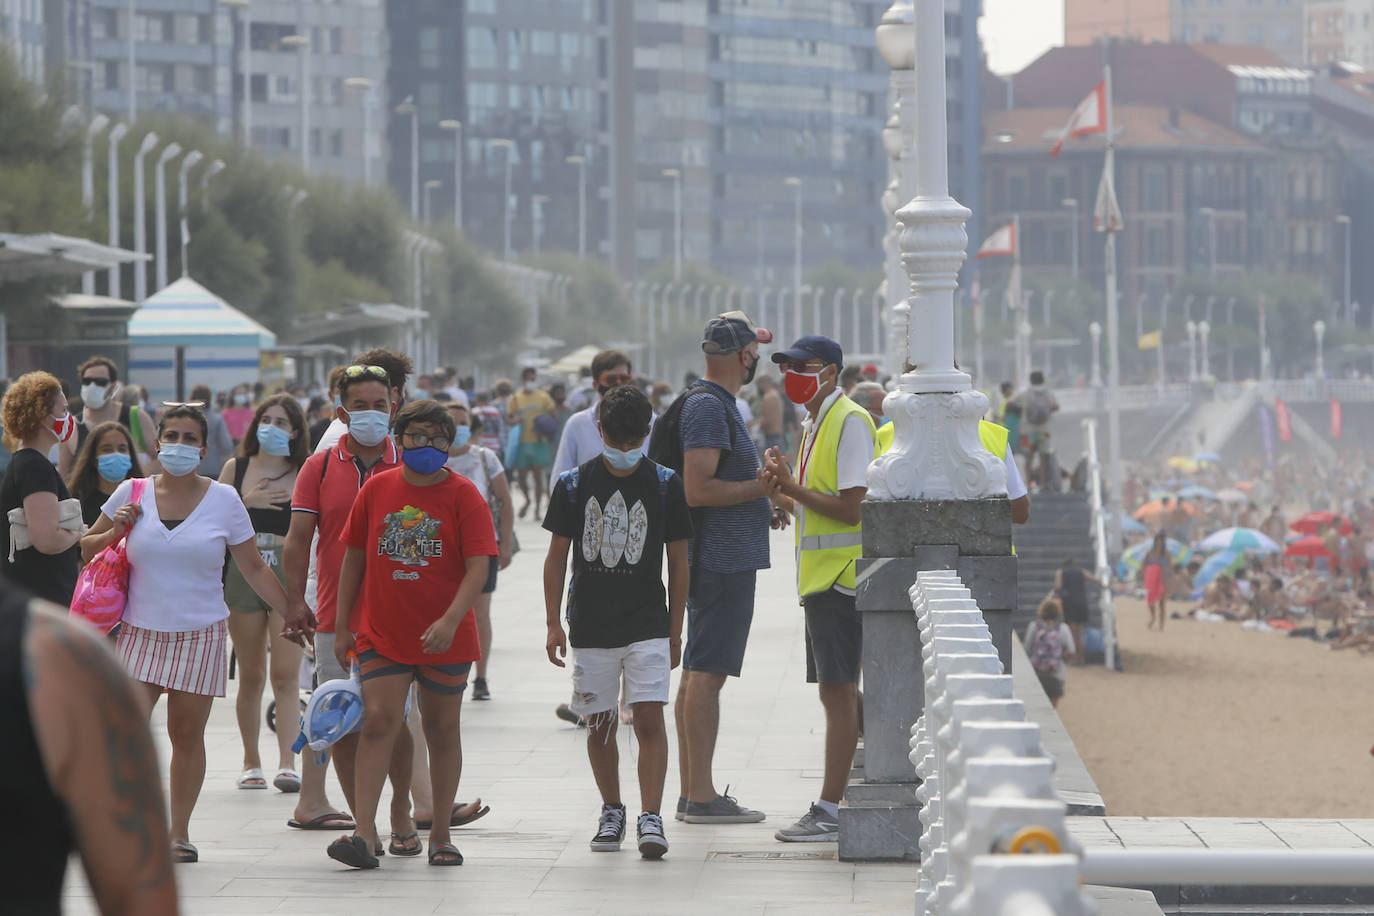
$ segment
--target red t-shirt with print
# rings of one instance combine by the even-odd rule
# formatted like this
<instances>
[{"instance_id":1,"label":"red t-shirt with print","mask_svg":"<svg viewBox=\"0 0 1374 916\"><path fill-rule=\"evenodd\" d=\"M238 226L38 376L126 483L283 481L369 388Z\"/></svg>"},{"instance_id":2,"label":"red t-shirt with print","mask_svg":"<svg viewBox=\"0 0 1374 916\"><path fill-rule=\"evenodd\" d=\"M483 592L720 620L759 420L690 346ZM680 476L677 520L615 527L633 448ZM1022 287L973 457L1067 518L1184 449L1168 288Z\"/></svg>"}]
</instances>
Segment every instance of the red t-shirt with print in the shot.
<instances>
[{"instance_id":1,"label":"red t-shirt with print","mask_svg":"<svg viewBox=\"0 0 1374 916\"><path fill-rule=\"evenodd\" d=\"M481 657L474 613L466 613L447 652L431 655L423 650L422 635L448 609L465 575L467 558L497 555L498 549L489 506L471 482L451 471L441 483L423 487L409 484L401 467L374 476L361 489L340 539L346 546L364 550L365 576L352 620L359 650L373 649L386 658L405 664L434 665L476 661Z\"/></svg>"}]
</instances>

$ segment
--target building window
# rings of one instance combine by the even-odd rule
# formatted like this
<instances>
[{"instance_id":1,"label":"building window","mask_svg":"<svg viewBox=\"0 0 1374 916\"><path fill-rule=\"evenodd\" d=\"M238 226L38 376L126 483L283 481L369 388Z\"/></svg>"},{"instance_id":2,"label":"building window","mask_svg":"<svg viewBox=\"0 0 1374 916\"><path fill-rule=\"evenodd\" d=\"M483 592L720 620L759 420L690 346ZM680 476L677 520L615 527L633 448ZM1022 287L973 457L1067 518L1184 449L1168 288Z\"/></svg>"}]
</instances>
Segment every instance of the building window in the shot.
<instances>
[{"instance_id":1,"label":"building window","mask_svg":"<svg viewBox=\"0 0 1374 916\"><path fill-rule=\"evenodd\" d=\"M495 69L498 65L498 34L496 29L474 27L466 30L467 55L468 59L467 63L470 68L487 69Z\"/></svg>"},{"instance_id":2,"label":"building window","mask_svg":"<svg viewBox=\"0 0 1374 916\"><path fill-rule=\"evenodd\" d=\"M207 66L197 66L193 68L194 76L194 87L196 92L203 93L211 93L213 90L213 72L211 68Z\"/></svg>"},{"instance_id":3,"label":"building window","mask_svg":"<svg viewBox=\"0 0 1374 916\"><path fill-rule=\"evenodd\" d=\"M564 33L559 36L560 47L559 51L561 68L564 73L572 72L575 68L576 61L581 52L581 40L579 35L575 33Z\"/></svg>"},{"instance_id":4,"label":"building window","mask_svg":"<svg viewBox=\"0 0 1374 916\"><path fill-rule=\"evenodd\" d=\"M1165 212L1169 209L1168 204L1167 185L1165 171L1161 166L1145 167L1143 177L1144 181L1143 208L1146 212Z\"/></svg>"},{"instance_id":5,"label":"building window","mask_svg":"<svg viewBox=\"0 0 1374 916\"><path fill-rule=\"evenodd\" d=\"M1166 250L1164 229L1155 227L1146 230L1146 244L1145 261L1148 266L1163 266L1166 262Z\"/></svg>"},{"instance_id":6,"label":"building window","mask_svg":"<svg viewBox=\"0 0 1374 916\"><path fill-rule=\"evenodd\" d=\"M93 39L114 39L119 37L117 13L116 9L93 9L91 13L91 30Z\"/></svg>"},{"instance_id":7,"label":"building window","mask_svg":"<svg viewBox=\"0 0 1374 916\"><path fill-rule=\"evenodd\" d=\"M507 58L506 65L508 69L515 70L519 69L522 65L523 33L517 29L507 31Z\"/></svg>"},{"instance_id":8,"label":"building window","mask_svg":"<svg viewBox=\"0 0 1374 916\"><path fill-rule=\"evenodd\" d=\"M496 10L496 0L468 0L467 9L467 13L494 14Z\"/></svg>"},{"instance_id":9,"label":"building window","mask_svg":"<svg viewBox=\"0 0 1374 916\"><path fill-rule=\"evenodd\" d=\"M1185 43L1194 43L1196 40L1196 26L1191 24L1183 25L1182 32L1182 41Z\"/></svg>"},{"instance_id":10,"label":"building window","mask_svg":"<svg viewBox=\"0 0 1374 916\"><path fill-rule=\"evenodd\" d=\"M167 41L171 40L173 32L172 18L170 14L137 14L135 18L135 38L139 40L152 41Z\"/></svg>"},{"instance_id":11,"label":"building window","mask_svg":"<svg viewBox=\"0 0 1374 916\"><path fill-rule=\"evenodd\" d=\"M103 74L103 88L109 90L121 89L121 82L119 76L119 63L116 61L105 61L102 68L99 72Z\"/></svg>"},{"instance_id":12,"label":"building window","mask_svg":"<svg viewBox=\"0 0 1374 916\"><path fill-rule=\"evenodd\" d=\"M1264 41L1264 29L1262 25L1258 24L1251 24L1247 30L1247 43L1254 45L1262 45Z\"/></svg>"},{"instance_id":13,"label":"building window","mask_svg":"<svg viewBox=\"0 0 1374 916\"><path fill-rule=\"evenodd\" d=\"M553 31L533 30L530 34L530 54L535 55L546 55L551 56L557 53L557 36Z\"/></svg>"},{"instance_id":14,"label":"building window","mask_svg":"<svg viewBox=\"0 0 1374 916\"><path fill-rule=\"evenodd\" d=\"M440 29L433 26L424 26L419 29L419 67L436 70L440 65Z\"/></svg>"}]
</instances>

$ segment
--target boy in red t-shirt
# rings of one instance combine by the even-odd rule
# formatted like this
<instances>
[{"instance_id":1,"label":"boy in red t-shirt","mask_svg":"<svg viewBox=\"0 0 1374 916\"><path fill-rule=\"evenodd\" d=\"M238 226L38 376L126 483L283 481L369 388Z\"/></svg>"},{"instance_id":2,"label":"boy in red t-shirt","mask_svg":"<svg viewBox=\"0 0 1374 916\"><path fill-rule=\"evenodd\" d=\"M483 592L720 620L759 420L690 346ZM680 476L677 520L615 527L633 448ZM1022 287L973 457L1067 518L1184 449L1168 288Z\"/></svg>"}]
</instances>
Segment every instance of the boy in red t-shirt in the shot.
<instances>
[{"instance_id":1,"label":"boy in red t-shirt","mask_svg":"<svg viewBox=\"0 0 1374 916\"><path fill-rule=\"evenodd\" d=\"M480 657L475 618L470 612L486 580L490 560L499 553L488 506L473 484L445 467L456 426L448 411L436 401L422 399L407 406L396 416L395 433L402 450L403 467L377 475L362 487L341 539L347 548L339 578L335 651L343 667L356 644L366 714L356 758L356 831L330 845L329 857L357 868L377 868L375 817L393 743L402 726L406 699L412 681L418 682L426 741L430 757L434 811L451 810L461 771L460 706L471 663ZM448 821L437 817L430 828L430 865L461 865L464 857L450 842Z\"/></svg>"}]
</instances>

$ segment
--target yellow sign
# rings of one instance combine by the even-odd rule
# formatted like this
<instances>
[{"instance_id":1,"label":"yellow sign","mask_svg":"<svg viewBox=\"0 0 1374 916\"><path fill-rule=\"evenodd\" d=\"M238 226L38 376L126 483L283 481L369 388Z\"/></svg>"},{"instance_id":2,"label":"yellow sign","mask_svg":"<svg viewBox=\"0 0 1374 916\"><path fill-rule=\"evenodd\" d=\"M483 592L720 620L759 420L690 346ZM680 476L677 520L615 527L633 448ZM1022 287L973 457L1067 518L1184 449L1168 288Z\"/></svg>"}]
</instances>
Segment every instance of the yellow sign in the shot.
<instances>
[{"instance_id":1,"label":"yellow sign","mask_svg":"<svg viewBox=\"0 0 1374 916\"><path fill-rule=\"evenodd\" d=\"M1161 332L1157 330L1152 332L1146 333L1141 335L1138 340L1138 349L1143 350L1148 350L1158 348L1161 344Z\"/></svg>"}]
</instances>

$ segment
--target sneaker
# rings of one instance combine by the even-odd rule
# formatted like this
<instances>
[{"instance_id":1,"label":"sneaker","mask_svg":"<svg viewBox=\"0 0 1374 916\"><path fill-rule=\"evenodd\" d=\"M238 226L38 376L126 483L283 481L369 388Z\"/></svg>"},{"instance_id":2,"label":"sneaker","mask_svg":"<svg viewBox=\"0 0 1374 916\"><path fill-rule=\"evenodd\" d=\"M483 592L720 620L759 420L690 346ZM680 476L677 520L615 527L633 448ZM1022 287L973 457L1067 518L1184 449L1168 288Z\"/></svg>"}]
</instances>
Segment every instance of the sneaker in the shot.
<instances>
[{"instance_id":1,"label":"sneaker","mask_svg":"<svg viewBox=\"0 0 1374 916\"><path fill-rule=\"evenodd\" d=\"M791 826L780 829L774 834L777 840L785 842L837 842L839 833L839 825L836 819L813 803L807 813Z\"/></svg>"},{"instance_id":2,"label":"sneaker","mask_svg":"<svg viewBox=\"0 0 1374 916\"><path fill-rule=\"evenodd\" d=\"M590 843L590 850L595 851L619 851L624 836L626 812L623 805L615 805L603 804L601 811L597 833Z\"/></svg>"},{"instance_id":3,"label":"sneaker","mask_svg":"<svg viewBox=\"0 0 1374 916\"><path fill-rule=\"evenodd\" d=\"M676 807L675 814L675 819L678 821L684 821L688 802L685 796L679 796Z\"/></svg>"},{"instance_id":4,"label":"sneaker","mask_svg":"<svg viewBox=\"0 0 1374 916\"><path fill-rule=\"evenodd\" d=\"M742 807L729 794L721 794L709 802L688 801L684 817L685 822L690 823L725 824L762 822L766 816L763 812Z\"/></svg>"},{"instance_id":5,"label":"sneaker","mask_svg":"<svg viewBox=\"0 0 1374 916\"><path fill-rule=\"evenodd\" d=\"M485 678L478 677L474 679L472 699L475 701L483 701L491 699L491 695Z\"/></svg>"},{"instance_id":6,"label":"sneaker","mask_svg":"<svg viewBox=\"0 0 1374 916\"><path fill-rule=\"evenodd\" d=\"M644 858L651 859L659 859L667 852L668 846L661 817L658 813L646 812L640 815L637 822L637 834L639 851Z\"/></svg>"},{"instance_id":7,"label":"sneaker","mask_svg":"<svg viewBox=\"0 0 1374 916\"><path fill-rule=\"evenodd\" d=\"M580 727L586 727L586 720L571 710L569 704L565 703L558 705L555 710L557 718Z\"/></svg>"}]
</instances>

